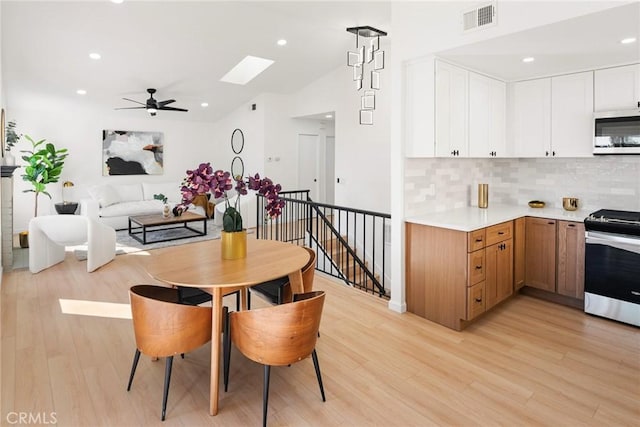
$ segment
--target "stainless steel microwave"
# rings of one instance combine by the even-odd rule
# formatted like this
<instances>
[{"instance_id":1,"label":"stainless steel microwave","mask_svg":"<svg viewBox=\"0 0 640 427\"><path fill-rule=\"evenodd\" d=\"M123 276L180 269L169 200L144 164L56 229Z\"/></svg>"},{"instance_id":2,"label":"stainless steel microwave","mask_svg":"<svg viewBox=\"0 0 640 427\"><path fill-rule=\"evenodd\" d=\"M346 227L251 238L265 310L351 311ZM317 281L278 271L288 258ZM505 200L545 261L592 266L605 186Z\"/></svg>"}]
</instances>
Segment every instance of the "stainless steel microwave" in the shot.
<instances>
[{"instance_id":1,"label":"stainless steel microwave","mask_svg":"<svg viewBox=\"0 0 640 427\"><path fill-rule=\"evenodd\" d=\"M633 110L594 113L594 148L593 153L597 155L606 154L640 154L640 108Z\"/></svg>"}]
</instances>

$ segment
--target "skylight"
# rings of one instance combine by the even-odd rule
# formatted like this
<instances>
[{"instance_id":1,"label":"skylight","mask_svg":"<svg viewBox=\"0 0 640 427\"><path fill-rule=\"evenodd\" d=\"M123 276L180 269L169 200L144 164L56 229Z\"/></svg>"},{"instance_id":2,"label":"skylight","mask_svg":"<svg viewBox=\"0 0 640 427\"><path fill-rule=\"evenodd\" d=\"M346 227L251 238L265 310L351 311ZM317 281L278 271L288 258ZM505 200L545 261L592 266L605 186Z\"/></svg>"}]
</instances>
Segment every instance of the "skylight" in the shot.
<instances>
[{"instance_id":1,"label":"skylight","mask_svg":"<svg viewBox=\"0 0 640 427\"><path fill-rule=\"evenodd\" d=\"M252 56L248 55L219 80L225 82L242 85L246 84L253 79L267 68L275 62L273 60Z\"/></svg>"}]
</instances>

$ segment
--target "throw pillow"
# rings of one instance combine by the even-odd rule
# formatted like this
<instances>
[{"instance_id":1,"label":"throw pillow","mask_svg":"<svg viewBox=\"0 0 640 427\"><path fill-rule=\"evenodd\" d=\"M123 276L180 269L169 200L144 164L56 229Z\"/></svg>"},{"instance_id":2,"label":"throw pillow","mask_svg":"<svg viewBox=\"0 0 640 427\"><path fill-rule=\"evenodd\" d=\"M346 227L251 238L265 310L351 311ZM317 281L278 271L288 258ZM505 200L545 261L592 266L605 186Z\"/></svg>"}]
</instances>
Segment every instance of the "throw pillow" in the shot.
<instances>
[{"instance_id":1,"label":"throw pillow","mask_svg":"<svg viewBox=\"0 0 640 427\"><path fill-rule=\"evenodd\" d=\"M101 185L99 186L93 186L88 189L89 194L92 198L98 202L100 207L106 207L116 203L120 202L119 196L112 186L108 185Z\"/></svg>"}]
</instances>

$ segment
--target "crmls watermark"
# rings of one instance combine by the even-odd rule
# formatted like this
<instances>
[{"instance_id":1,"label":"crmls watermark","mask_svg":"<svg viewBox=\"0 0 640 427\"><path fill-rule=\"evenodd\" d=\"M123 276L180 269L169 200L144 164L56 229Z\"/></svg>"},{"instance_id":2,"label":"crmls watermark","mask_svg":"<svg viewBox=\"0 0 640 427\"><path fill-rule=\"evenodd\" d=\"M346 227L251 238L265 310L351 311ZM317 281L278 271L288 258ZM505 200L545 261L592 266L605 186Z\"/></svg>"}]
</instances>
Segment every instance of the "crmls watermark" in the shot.
<instances>
[{"instance_id":1,"label":"crmls watermark","mask_svg":"<svg viewBox=\"0 0 640 427\"><path fill-rule=\"evenodd\" d=\"M9 412L6 417L7 423L13 425L27 425L31 424L48 425L53 425L57 424L57 416L56 412Z\"/></svg>"}]
</instances>

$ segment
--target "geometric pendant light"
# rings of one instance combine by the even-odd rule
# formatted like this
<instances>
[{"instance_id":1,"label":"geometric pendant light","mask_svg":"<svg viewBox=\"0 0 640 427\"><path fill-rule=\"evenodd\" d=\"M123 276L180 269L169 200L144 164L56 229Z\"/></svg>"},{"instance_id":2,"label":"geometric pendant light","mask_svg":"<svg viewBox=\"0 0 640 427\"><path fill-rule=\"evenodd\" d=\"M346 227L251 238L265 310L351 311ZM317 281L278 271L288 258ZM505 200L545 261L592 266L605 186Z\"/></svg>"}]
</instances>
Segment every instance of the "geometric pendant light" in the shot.
<instances>
[{"instance_id":1,"label":"geometric pendant light","mask_svg":"<svg viewBox=\"0 0 640 427\"><path fill-rule=\"evenodd\" d=\"M380 89L380 70L384 69L384 51L380 50L380 37L388 34L385 32L369 26L347 27L347 31L356 34L356 51L347 51L347 65L353 68L353 78L357 91L362 91L360 111L359 113L361 125L373 125L373 112L375 109L375 92ZM360 43L360 37L371 39L367 42L365 39ZM370 71L365 73L365 66L369 65Z\"/></svg>"}]
</instances>

